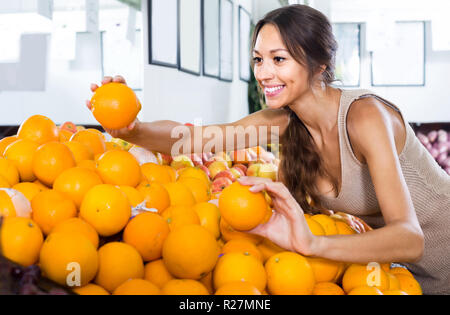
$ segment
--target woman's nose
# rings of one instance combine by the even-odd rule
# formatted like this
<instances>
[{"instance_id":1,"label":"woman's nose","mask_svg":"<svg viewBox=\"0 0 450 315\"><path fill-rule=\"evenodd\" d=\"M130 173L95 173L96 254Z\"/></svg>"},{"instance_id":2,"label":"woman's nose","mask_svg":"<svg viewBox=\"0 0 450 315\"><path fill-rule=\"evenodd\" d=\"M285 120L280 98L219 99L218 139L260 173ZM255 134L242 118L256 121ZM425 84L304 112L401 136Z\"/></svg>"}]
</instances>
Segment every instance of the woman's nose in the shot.
<instances>
[{"instance_id":1,"label":"woman's nose","mask_svg":"<svg viewBox=\"0 0 450 315\"><path fill-rule=\"evenodd\" d=\"M266 63L267 64L258 65L260 66L255 67L255 78L259 81L265 81L270 80L274 78L274 70L272 66Z\"/></svg>"}]
</instances>

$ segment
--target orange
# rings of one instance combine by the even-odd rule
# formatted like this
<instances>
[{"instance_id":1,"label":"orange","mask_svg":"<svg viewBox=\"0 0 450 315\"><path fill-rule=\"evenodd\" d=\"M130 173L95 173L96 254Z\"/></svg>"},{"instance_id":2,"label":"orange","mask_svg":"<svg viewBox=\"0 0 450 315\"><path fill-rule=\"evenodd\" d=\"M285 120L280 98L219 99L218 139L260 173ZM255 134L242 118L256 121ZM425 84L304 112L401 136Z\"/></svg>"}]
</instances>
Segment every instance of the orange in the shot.
<instances>
[{"instance_id":1,"label":"orange","mask_svg":"<svg viewBox=\"0 0 450 315\"><path fill-rule=\"evenodd\" d=\"M202 180L196 178L192 178L186 177L184 178L178 179L178 183L179 182L185 185L192 193L194 197L196 203L206 202L210 200L211 198L211 191L208 185L203 182Z\"/></svg>"},{"instance_id":2,"label":"orange","mask_svg":"<svg viewBox=\"0 0 450 315\"><path fill-rule=\"evenodd\" d=\"M18 217L31 218L32 208L29 200L20 192L14 189L4 188L0 188L0 217Z\"/></svg>"},{"instance_id":3,"label":"orange","mask_svg":"<svg viewBox=\"0 0 450 315\"><path fill-rule=\"evenodd\" d=\"M106 146L105 141L101 134L100 134L92 129L87 129L76 132L71 138L70 141L74 141L83 143L84 144L88 147L89 147L95 157L96 154L103 154L106 150Z\"/></svg>"},{"instance_id":4,"label":"orange","mask_svg":"<svg viewBox=\"0 0 450 315\"><path fill-rule=\"evenodd\" d=\"M137 249L144 261L152 261L161 258L162 254L162 246L170 231L167 222L162 217L157 214L151 213L142 213L133 218L127 225L123 234L123 241Z\"/></svg>"},{"instance_id":5,"label":"orange","mask_svg":"<svg viewBox=\"0 0 450 315\"><path fill-rule=\"evenodd\" d=\"M263 193L253 193L249 191L250 187L241 185L239 182L235 182L223 190L219 198L219 208L222 216L230 226L239 231L247 231L252 229L259 225L266 217L267 203Z\"/></svg>"},{"instance_id":6,"label":"orange","mask_svg":"<svg viewBox=\"0 0 450 315\"><path fill-rule=\"evenodd\" d=\"M263 262L263 257L261 253L254 243L246 239L236 239L228 242L222 247L221 253L224 254L235 252L241 253L253 256L262 262Z\"/></svg>"},{"instance_id":7,"label":"orange","mask_svg":"<svg viewBox=\"0 0 450 315\"><path fill-rule=\"evenodd\" d=\"M95 296L106 295L111 295L106 290L99 286L91 283L83 287L77 288L73 290L76 294L81 295Z\"/></svg>"},{"instance_id":8,"label":"orange","mask_svg":"<svg viewBox=\"0 0 450 315\"><path fill-rule=\"evenodd\" d=\"M49 187L45 185L38 180L35 180L33 183L37 185L43 190L48 190L49 188Z\"/></svg>"},{"instance_id":9,"label":"orange","mask_svg":"<svg viewBox=\"0 0 450 315\"><path fill-rule=\"evenodd\" d=\"M144 275L144 266L142 258L136 249L130 245L119 242L110 242L100 248L98 252L99 264L98 272L94 282L108 291L112 292L127 280L132 279L143 279Z\"/></svg>"},{"instance_id":10,"label":"orange","mask_svg":"<svg viewBox=\"0 0 450 315\"><path fill-rule=\"evenodd\" d=\"M97 250L99 243L99 237L97 233L93 227L86 222L78 218L72 218L62 222L58 224L52 229L51 233L68 233L72 234L81 235L87 238L93 245Z\"/></svg>"},{"instance_id":11,"label":"orange","mask_svg":"<svg viewBox=\"0 0 450 315\"><path fill-rule=\"evenodd\" d=\"M395 274L395 275L399 282L400 286L400 290L408 294L409 295L422 295L423 293L420 285L414 278L409 276L405 274Z\"/></svg>"},{"instance_id":12,"label":"orange","mask_svg":"<svg viewBox=\"0 0 450 315\"><path fill-rule=\"evenodd\" d=\"M43 188L38 185L34 183L27 182L23 182L13 186L12 188L18 191L19 191L31 202L34 197L40 192L44 190L44 188Z\"/></svg>"},{"instance_id":13,"label":"orange","mask_svg":"<svg viewBox=\"0 0 450 315\"><path fill-rule=\"evenodd\" d=\"M197 214L192 207L184 206L171 206L164 211L161 215L168 224L171 231L187 225L200 225L200 220Z\"/></svg>"},{"instance_id":14,"label":"orange","mask_svg":"<svg viewBox=\"0 0 450 315\"><path fill-rule=\"evenodd\" d=\"M18 140L18 137L16 136L9 136L11 137L6 137L0 140L0 157L3 157L5 149L11 144Z\"/></svg>"},{"instance_id":15,"label":"orange","mask_svg":"<svg viewBox=\"0 0 450 315\"><path fill-rule=\"evenodd\" d=\"M65 233L52 233L46 239L42 247L40 254L40 265L43 275L61 285L73 287L83 287L93 280L97 272L99 264L99 260L96 249L88 239L80 235Z\"/></svg>"},{"instance_id":16,"label":"orange","mask_svg":"<svg viewBox=\"0 0 450 315\"><path fill-rule=\"evenodd\" d=\"M127 197L120 189L112 185L102 184L104 185L98 185L89 190L85 196L81 205L80 212L80 218L92 225L100 236L108 237L120 232L127 224L131 216L131 206Z\"/></svg>"},{"instance_id":17,"label":"orange","mask_svg":"<svg viewBox=\"0 0 450 315\"><path fill-rule=\"evenodd\" d=\"M38 115L34 115L29 118L23 122L19 129L17 134L18 138L30 140L36 142L40 145L50 142L55 141L59 141L59 132L57 127L53 121L48 118L44 116Z\"/></svg>"},{"instance_id":18,"label":"orange","mask_svg":"<svg viewBox=\"0 0 450 315\"><path fill-rule=\"evenodd\" d=\"M222 237L225 241L229 241L233 239L241 238L245 238L253 242L253 243L258 244L262 242L263 241L263 237L256 235L248 233L237 231L230 226L224 219L225 218L221 217L219 225Z\"/></svg>"},{"instance_id":19,"label":"orange","mask_svg":"<svg viewBox=\"0 0 450 315\"><path fill-rule=\"evenodd\" d=\"M406 268L402 267L394 267L389 270L390 273L394 275L401 274L407 275L411 277L414 277L412 273Z\"/></svg>"},{"instance_id":20,"label":"orange","mask_svg":"<svg viewBox=\"0 0 450 315\"><path fill-rule=\"evenodd\" d=\"M26 267L33 265L38 262L39 255L44 239L41 231L37 224L30 219L18 217L14 217L10 218L6 218L3 223L0 233L0 247L4 256L14 262Z\"/></svg>"},{"instance_id":21,"label":"orange","mask_svg":"<svg viewBox=\"0 0 450 315\"><path fill-rule=\"evenodd\" d=\"M306 218L306 221L313 235L319 236L323 236L326 234L324 229L321 224L320 225L317 221L310 219L312 218Z\"/></svg>"},{"instance_id":22,"label":"orange","mask_svg":"<svg viewBox=\"0 0 450 315\"><path fill-rule=\"evenodd\" d=\"M400 290L389 290L385 291L382 291L383 295L409 295L405 292Z\"/></svg>"},{"instance_id":23,"label":"orange","mask_svg":"<svg viewBox=\"0 0 450 315\"><path fill-rule=\"evenodd\" d=\"M113 150L105 153L97 160L97 171L105 184L130 186L135 187L141 182L141 171L139 163L131 153L124 151Z\"/></svg>"},{"instance_id":24,"label":"orange","mask_svg":"<svg viewBox=\"0 0 450 315\"><path fill-rule=\"evenodd\" d=\"M41 192L34 197L31 204L33 210L32 215L33 220L39 225L45 235L48 235L56 225L68 219L75 217L77 214L77 210L73 202L62 194L54 190L47 190Z\"/></svg>"},{"instance_id":25,"label":"orange","mask_svg":"<svg viewBox=\"0 0 450 315\"><path fill-rule=\"evenodd\" d=\"M9 145L4 152L4 157L13 162L17 168L19 172L21 182L31 182L36 179L35 175L33 171L33 156L35 152L38 148L39 144L30 140L25 139L21 139Z\"/></svg>"},{"instance_id":26,"label":"orange","mask_svg":"<svg viewBox=\"0 0 450 315\"><path fill-rule=\"evenodd\" d=\"M211 182L207 174L202 170L198 168L192 167L187 167L185 168L180 170L179 173L179 178L177 179L192 178L196 178L204 182L208 187L211 186Z\"/></svg>"},{"instance_id":27,"label":"orange","mask_svg":"<svg viewBox=\"0 0 450 315\"><path fill-rule=\"evenodd\" d=\"M1 175L0 176L0 188L11 188L11 186L7 180Z\"/></svg>"},{"instance_id":28,"label":"orange","mask_svg":"<svg viewBox=\"0 0 450 315\"><path fill-rule=\"evenodd\" d=\"M141 109L141 104L133 90L124 84L118 83L110 83L102 86L96 90L91 100L92 108L92 112L97 121L106 128L111 129L119 129L124 128L131 124L136 118Z\"/></svg>"},{"instance_id":29,"label":"orange","mask_svg":"<svg viewBox=\"0 0 450 315\"><path fill-rule=\"evenodd\" d=\"M171 166L167 165L162 165L166 170L169 174L171 178L171 181L174 182L177 180L177 173Z\"/></svg>"},{"instance_id":30,"label":"orange","mask_svg":"<svg viewBox=\"0 0 450 315\"><path fill-rule=\"evenodd\" d=\"M59 132L59 136L58 138L59 142L63 143L67 141L69 141L73 134L73 133L67 130L60 129Z\"/></svg>"},{"instance_id":31,"label":"orange","mask_svg":"<svg viewBox=\"0 0 450 315\"><path fill-rule=\"evenodd\" d=\"M339 286L334 283L330 282L321 282L315 284L312 294L315 295L345 295L344 291Z\"/></svg>"},{"instance_id":32,"label":"orange","mask_svg":"<svg viewBox=\"0 0 450 315\"><path fill-rule=\"evenodd\" d=\"M382 263L381 265L382 269L386 272L390 272L391 267L391 263Z\"/></svg>"},{"instance_id":33,"label":"orange","mask_svg":"<svg viewBox=\"0 0 450 315\"><path fill-rule=\"evenodd\" d=\"M92 171L96 171L96 162L93 160L84 160L82 161L77 163L77 166L80 167L86 168L92 170Z\"/></svg>"},{"instance_id":34,"label":"orange","mask_svg":"<svg viewBox=\"0 0 450 315\"><path fill-rule=\"evenodd\" d=\"M257 246L258 250L260 251L262 255L263 263L266 263L269 258L278 253L286 251L284 249L273 243L273 242L266 238L264 238L264 240L258 245Z\"/></svg>"},{"instance_id":35,"label":"orange","mask_svg":"<svg viewBox=\"0 0 450 315\"><path fill-rule=\"evenodd\" d=\"M174 278L169 272L166 267L163 260L162 259L158 259L148 263L145 265L144 274L144 279L145 279L153 283L159 287L162 288L166 283Z\"/></svg>"},{"instance_id":36,"label":"orange","mask_svg":"<svg viewBox=\"0 0 450 315\"><path fill-rule=\"evenodd\" d=\"M62 194L67 198L73 201L77 208L80 209L83 200L88 191L95 186L103 184L101 179L94 171L84 168L79 167L75 167L66 170L59 175L54 182L53 187L54 189Z\"/></svg>"},{"instance_id":37,"label":"orange","mask_svg":"<svg viewBox=\"0 0 450 315\"><path fill-rule=\"evenodd\" d=\"M196 203L194 196L190 190L183 183L179 182L171 182L169 183L163 184L163 186L167 191L169 193L170 201L171 206L194 206Z\"/></svg>"},{"instance_id":38,"label":"orange","mask_svg":"<svg viewBox=\"0 0 450 315\"><path fill-rule=\"evenodd\" d=\"M169 194L165 188L161 184L157 183L153 183L149 184L148 182L142 182L136 189L141 193L144 198L146 202L146 207L149 208L157 209L159 214L165 211L170 205L170 198Z\"/></svg>"},{"instance_id":39,"label":"orange","mask_svg":"<svg viewBox=\"0 0 450 315\"><path fill-rule=\"evenodd\" d=\"M337 262L326 259L309 257L307 259L313 270L316 282L333 282L336 280L341 268L345 264L342 262Z\"/></svg>"},{"instance_id":40,"label":"orange","mask_svg":"<svg viewBox=\"0 0 450 315\"><path fill-rule=\"evenodd\" d=\"M348 293L347 295L383 295L383 293L378 289L374 287L365 286L361 286L353 289L349 292Z\"/></svg>"},{"instance_id":41,"label":"orange","mask_svg":"<svg viewBox=\"0 0 450 315\"><path fill-rule=\"evenodd\" d=\"M3 178L8 182L10 186L13 186L19 183L20 178L19 177L19 172L17 168L13 162L4 158L0 158L0 173Z\"/></svg>"},{"instance_id":42,"label":"orange","mask_svg":"<svg viewBox=\"0 0 450 315\"><path fill-rule=\"evenodd\" d=\"M130 279L122 284L114 290L114 295L160 295L160 288L154 284L146 280L140 279Z\"/></svg>"},{"instance_id":43,"label":"orange","mask_svg":"<svg viewBox=\"0 0 450 315\"><path fill-rule=\"evenodd\" d=\"M197 214L200 220L200 225L204 227L212 233L217 240L220 236L220 230L219 226L220 220L220 212L217 206L211 203L205 202L198 203L192 208Z\"/></svg>"},{"instance_id":44,"label":"orange","mask_svg":"<svg viewBox=\"0 0 450 315\"><path fill-rule=\"evenodd\" d=\"M163 287L161 291L163 295L210 295L207 289L201 282L190 279L173 279L166 283Z\"/></svg>"},{"instance_id":45,"label":"orange","mask_svg":"<svg viewBox=\"0 0 450 315\"><path fill-rule=\"evenodd\" d=\"M214 292L213 280L212 275L213 277L213 273L212 271L210 272L199 280L207 289L209 293L209 294L213 294Z\"/></svg>"},{"instance_id":46,"label":"orange","mask_svg":"<svg viewBox=\"0 0 450 315\"><path fill-rule=\"evenodd\" d=\"M373 286L377 288L382 291L389 289L389 281L388 277L384 271L381 267L375 269L365 265L357 264L352 264L346 270L342 280L342 286L345 292L348 293L355 288L363 286Z\"/></svg>"},{"instance_id":47,"label":"orange","mask_svg":"<svg viewBox=\"0 0 450 315\"><path fill-rule=\"evenodd\" d=\"M129 186L119 186L120 190L126 194L130 203L133 208L136 207L144 201L144 197L136 188Z\"/></svg>"},{"instance_id":48,"label":"orange","mask_svg":"<svg viewBox=\"0 0 450 315\"><path fill-rule=\"evenodd\" d=\"M165 264L169 272L174 276L178 278L199 280L212 270L216 264L219 254L219 247L213 235L207 230L199 225L186 225L170 232L163 246L162 256Z\"/></svg>"},{"instance_id":49,"label":"orange","mask_svg":"<svg viewBox=\"0 0 450 315\"><path fill-rule=\"evenodd\" d=\"M114 142L113 142L110 141L105 143L106 147L106 151L117 150L125 150L120 146L118 146L120 145Z\"/></svg>"},{"instance_id":50,"label":"orange","mask_svg":"<svg viewBox=\"0 0 450 315\"><path fill-rule=\"evenodd\" d=\"M261 292L252 284L248 282L242 281L236 281L234 282L230 282L226 284L221 286L215 293L215 295L261 295Z\"/></svg>"},{"instance_id":51,"label":"orange","mask_svg":"<svg viewBox=\"0 0 450 315\"><path fill-rule=\"evenodd\" d=\"M48 186L51 187L58 176L66 170L75 167L76 163L72 153L68 147L61 143L57 142L50 142L39 147L34 154L32 163L33 171L39 181Z\"/></svg>"},{"instance_id":52,"label":"orange","mask_svg":"<svg viewBox=\"0 0 450 315\"><path fill-rule=\"evenodd\" d=\"M83 161L88 160L92 160L94 159L94 155L92 149L85 144L80 142L74 141L66 141L68 142L63 142L69 149L72 153L77 164L78 164Z\"/></svg>"},{"instance_id":53,"label":"orange","mask_svg":"<svg viewBox=\"0 0 450 315\"><path fill-rule=\"evenodd\" d=\"M157 164L151 163L148 163L141 165L141 169L143 176L149 183L153 182L157 182L163 184L167 183L172 182L172 179L165 167Z\"/></svg>"},{"instance_id":54,"label":"orange","mask_svg":"<svg viewBox=\"0 0 450 315\"><path fill-rule=\"evenodd\" d=\"M346 223L342 221L336 220L335 221L335 222L338 232L339 235L353 235L358 233L353 229Z\"/></svg>"},{"instance_id":55,"label":"orange","mask_svg":"<svg viewBox=\"0 0 450 315\"><path fill-rule=\"evenodd\" d=\"M386 272L387 275L389 280L389 290L399 290L400 288L400 283L396 276L396 275L393 274L389 272Z\"/></svg>"},{"instance_id":56,"label":"orange","mask_svg":"<svg viewBox=\"0 0 450 315\"><path fill-rule=\"evenodd\" d=\"M338 234L338 230L336 225L335 220L328 216L323 214L319 214L311 217L311 219L315 221L321 225L325 231L326 235L334 235Z\"/></svg>"},{"instance_id":57,"label":"orange","mask_svg":"<svg viewBox=\"0 0 450 315\"><path fill-rule=\"evenodd\" d=\"M268 283L268 290L271 294L278 295L309 295L312 293L316 283L313 270L307 259L299 254L291 252L282 252L271 257L266 263L265 268L267 273Z\"/></svg>"},{"instance_id":58,"label":"orange","mask_svg":"<svg viewBox=\"0 0 450 315\"><path fill-rule=\"evenodd\" d=\"M267 282L266 272L262 263L262 262L252 255L236 252L223 255L218 261L213 273L214 286L216 290L228 283L238 281L246 281L254 285L259 291L263 291L265 289Z\"/></svg>"}]
</instances>

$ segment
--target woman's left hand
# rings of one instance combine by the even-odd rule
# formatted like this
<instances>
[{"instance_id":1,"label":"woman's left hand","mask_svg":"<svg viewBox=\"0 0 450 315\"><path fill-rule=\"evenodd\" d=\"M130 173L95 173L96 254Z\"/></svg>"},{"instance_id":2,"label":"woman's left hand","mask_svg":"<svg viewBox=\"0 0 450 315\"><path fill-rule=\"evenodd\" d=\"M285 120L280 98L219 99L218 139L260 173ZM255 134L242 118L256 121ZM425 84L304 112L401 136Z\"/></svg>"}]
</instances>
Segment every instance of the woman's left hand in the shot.
<instances>
[{"instance_id":1,"label":"woman's left hand","mask_svg":"<svg viewBox=\"0 0 450 315\"><path fill-rule=\"evenodd\" d=\"M315 243L318 239L311 232L307 223L302 209L285 185L279 182L273 182L269 179L254 177L243 177L238 180L242 185L253 186L249 191L256 192L266 191L272 199L273 203L274 209L271 219L266 223L262 224L247 232L265 237L284 249L300 253L300 254L309 256L313 255Z\"/></svg>"}]
</instances>

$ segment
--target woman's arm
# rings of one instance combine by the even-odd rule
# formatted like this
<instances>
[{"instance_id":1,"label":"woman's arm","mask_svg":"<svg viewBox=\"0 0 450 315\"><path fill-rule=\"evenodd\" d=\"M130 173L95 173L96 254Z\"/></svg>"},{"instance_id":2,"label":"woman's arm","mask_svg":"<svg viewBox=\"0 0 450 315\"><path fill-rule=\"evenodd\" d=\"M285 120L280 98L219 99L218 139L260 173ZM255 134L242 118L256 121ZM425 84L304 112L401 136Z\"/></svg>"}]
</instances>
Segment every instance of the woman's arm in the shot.
<instances>
[{"instance_id":1,"label":"woman's arm","mask_svg":"<svg viewBox=\"0 0 450 315\"><path fill-rule=\"evenodd\" d=\"M377 262L381 263L394 262L414 262L420 259L423 253L424 243L423 234L417 219L410 195L403 176L396 150L394 133L391 127L391 123L382 104L368 104L366 100L361 100L354 104L348 119L348 130L353 148L362 153L369 167L376 193L386 225L385 227L362 234L327 236L316 236L312 234L303 215L303 211L286 187L281 183L273 183L268 179L244 177L239 180L242 184L252 186L252 191L256 192L266 190L272 198L275 212L269 222L261 225L249 232L268 238L278 245L288 250L295 251L307 256L319 257L342 262L364 263Z\"/></svg>"},{"instance_id":2,"label":"woman's arm","mask_svg":"<svg viewBox=\"0 0 450 315\"><path fill-rule=\"evenodd\" d=\"M335 260L365 263L373 261L382 262L414 262L419 260L423 254L424 244L424 237L416 215L409 191L402 173L395 142L394 124L386 109L382 103L373 99L360 99L353 104L348 116L347 125L349 135L354 151L360 152L366 161L368 166L385 223L385 227L363 234L351 236L331 236L318 238L313 255Z\"/></svg>"},{"instance_id":3,"label":"woman's arm","mask_svg":"<svg viewBox=\"0 0 450 315\"><path fill-rule=\"evenodd\" d=\"M284 131L287 125L288 119L287 113L282 110L276 110L266 109L247 116L240 120L233 123L203 126L186 126L174 121L159 121L142 123L138 123L135 131L128 135L121 135L123 139L136 144L145 148L167 154L171 154L172 150L175 146L181 150L178 154L184 154L208 152L225 152L238 150L279 141L280 134Z\"/></svg>"},{"instance_id":4,"label":"woman's arm","mask_svg":"<svg viewBox=\"0 0 450 315\"><path fill-rule=\"evenodd\" d=\"M176 154L184 154L208 152L232 151L270 143L277 141L286 128L289 120L287 112L283 110L278 110L266 109L247 116L240 120L232 123L204 126L200 127L186 126L180 123L173 121L165 121L141 122L137 120L129 126L120 130L105 130L115 138L119 138L153 151L157 151L164 154L171 154L174 146L181 149ZM107 84L111 82L117 82L127 84L122 77L118 76L114 78L108 76L103 79L102 84ZM99 87L93 83L91 89L93 92ZM88 107L91 107L88 101Z\"/></svg>"}]
</instances>

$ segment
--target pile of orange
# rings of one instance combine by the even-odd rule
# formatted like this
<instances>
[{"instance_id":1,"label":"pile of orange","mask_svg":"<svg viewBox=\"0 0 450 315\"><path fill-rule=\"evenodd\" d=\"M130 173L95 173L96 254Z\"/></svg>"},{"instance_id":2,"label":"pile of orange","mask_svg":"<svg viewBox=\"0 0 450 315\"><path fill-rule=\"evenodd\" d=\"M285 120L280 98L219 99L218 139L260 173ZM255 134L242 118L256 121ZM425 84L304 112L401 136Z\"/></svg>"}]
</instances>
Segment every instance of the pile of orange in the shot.
<instances>
[{"instance_id":1,"label":"pile of orange","mask_svg":"<svg viewBox=\"0 0 450 315\"><path fill-rule=\"evenodd\" d=\"M359 265L308 257L285 250L268 239L246 232L270 220L272 214L271 201L265 193L254 193L237 182L225 188L219 196L211 194L212 183L207 174L199 167L187 167L176 170L168 165L149 163L141 165L129 151L130 146L116 141L108 142L102 132L69 124L58 127L49 119L43 116L33 116L21 125L18 135L0 140L0 216L4 217L0 238L4 256L24 266L38 264L47 278L73 289L76 293L89 295L166 294L200 295L209 294L225 295L296 294L332 295L377 294L421 294L421 287L408 270L386 264ZM305 219L312 233L319 236L356 234L368 229L363 222L344 214L326 215L305 215ZM98 92L96 109L109 104Z\"/></svg>"}]
</instances>

